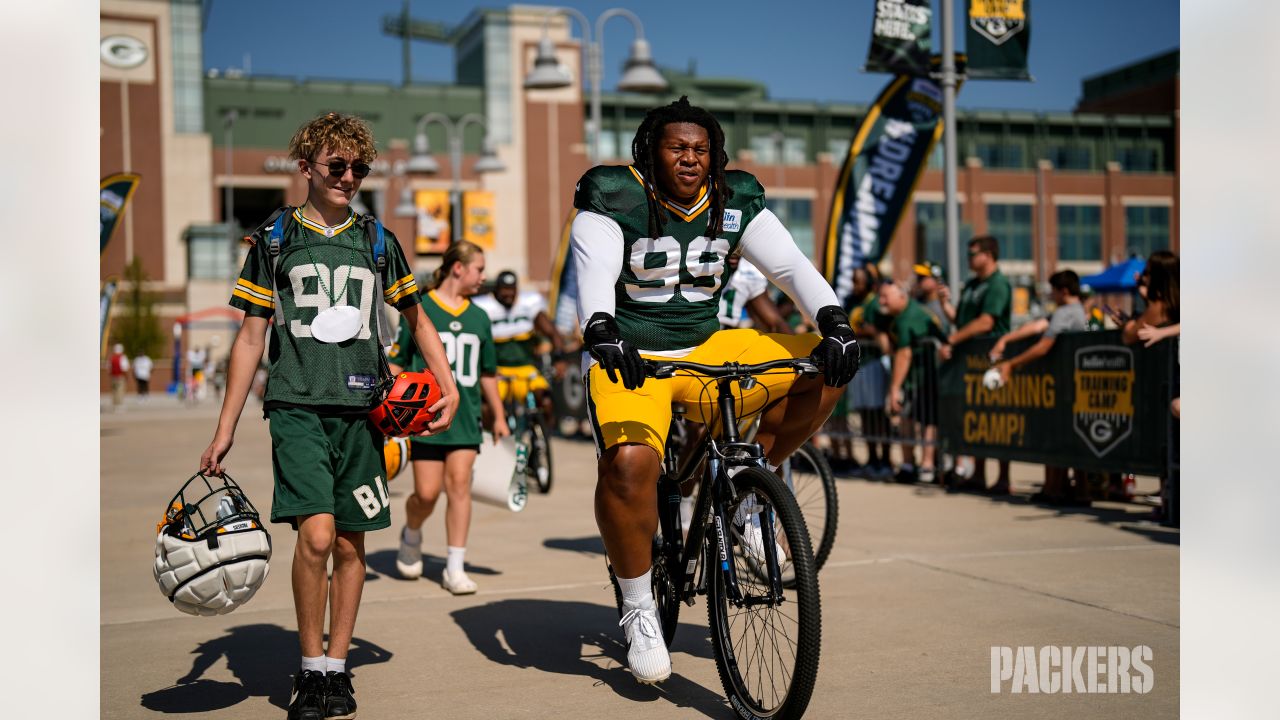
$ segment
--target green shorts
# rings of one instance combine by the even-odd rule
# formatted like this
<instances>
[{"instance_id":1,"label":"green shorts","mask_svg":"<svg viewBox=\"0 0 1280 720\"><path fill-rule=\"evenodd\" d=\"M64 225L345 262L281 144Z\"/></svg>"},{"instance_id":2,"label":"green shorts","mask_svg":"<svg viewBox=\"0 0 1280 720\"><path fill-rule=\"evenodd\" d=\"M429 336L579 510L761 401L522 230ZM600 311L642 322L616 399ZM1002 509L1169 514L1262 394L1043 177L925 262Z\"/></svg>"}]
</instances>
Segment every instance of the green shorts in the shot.
<instances>
[{"instance_id":1,"label":"green shorts","mask_svg":"<svg viewBox=\"0 0 1280 720\"><path fill-rule=\"evenodd\" d=\"M336 529L342 531L368 531L390 527L390 509L382 451L383 436L364 415L337 416L320 414L300 408L276 408L269 411L274 487L271 521L295 525L298 516L322 513L334 515Z\"/></svg>"}]
</instances>

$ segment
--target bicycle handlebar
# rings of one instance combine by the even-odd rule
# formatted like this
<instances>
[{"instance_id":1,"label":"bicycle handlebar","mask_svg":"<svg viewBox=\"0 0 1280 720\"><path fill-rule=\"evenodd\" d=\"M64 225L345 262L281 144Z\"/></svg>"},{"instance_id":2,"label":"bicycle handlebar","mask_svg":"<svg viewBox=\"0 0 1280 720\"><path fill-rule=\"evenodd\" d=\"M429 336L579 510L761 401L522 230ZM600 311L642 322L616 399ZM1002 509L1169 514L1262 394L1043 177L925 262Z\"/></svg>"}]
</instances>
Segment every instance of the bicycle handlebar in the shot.
<instances>
[{"instance_id":1,"label":"bicycle handlebar","mask_svg":"<svg viewBox=\"0 0 1280 720\"><path fill-rule=\"evenodd\" d=\"M808 375L815 375L822 372L822 368L810 358L785 358L757 364L745 364L732 362L719 365L710 365L674 360L643 360L645 377L659 379L670 378L679 370L694 372L711 378L743 378L777 369L788 369Z\"/></svg>"}]
</instances>

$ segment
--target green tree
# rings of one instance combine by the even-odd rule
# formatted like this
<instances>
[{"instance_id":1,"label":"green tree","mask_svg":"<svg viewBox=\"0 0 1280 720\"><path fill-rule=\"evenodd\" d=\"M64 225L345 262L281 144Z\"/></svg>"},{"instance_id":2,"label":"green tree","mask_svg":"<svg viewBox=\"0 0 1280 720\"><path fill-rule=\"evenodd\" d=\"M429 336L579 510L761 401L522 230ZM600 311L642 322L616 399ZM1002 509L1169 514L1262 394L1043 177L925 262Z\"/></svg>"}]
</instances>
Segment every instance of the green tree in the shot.
<instances>
[{"instance_id":1,"label":"green tree","mask_svg":"<svg viewBox=\"0 0 1280 720\"><path fill-rule=\"evenodd\" d=\"M123 344L127 356L131 358L143 354L156 358L163 352L166 340L162 332L159 320L155 312L156 295L144 288L148 277L139 258L135 258L125 269L125 275L118 297L123 312L115 318L112 334L115 342Z\"/></svg>"}]
</instances>

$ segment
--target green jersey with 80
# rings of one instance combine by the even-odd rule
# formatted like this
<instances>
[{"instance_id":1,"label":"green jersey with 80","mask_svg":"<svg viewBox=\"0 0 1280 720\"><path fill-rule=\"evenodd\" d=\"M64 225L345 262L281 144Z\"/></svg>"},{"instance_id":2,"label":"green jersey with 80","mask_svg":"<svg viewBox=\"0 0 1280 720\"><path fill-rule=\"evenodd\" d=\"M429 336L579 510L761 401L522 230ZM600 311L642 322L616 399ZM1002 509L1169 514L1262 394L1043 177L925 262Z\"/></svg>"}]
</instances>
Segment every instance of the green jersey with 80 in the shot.
<instances>
[{"instance_id":1,"label":"green jersey with 80","mask_svg":"<svg viewBox=\"0 0 1280 720\"><path fill-rule=\"evenodd\" d=\"M249 252L229 303L250 316L272 318L276 301L282 304L284 324L271 333L266 407L285 405L362 409L372 407L380 365L375 302L386 302L401 310L420 301L416 282L398 243L390 231L386 231L386 262L381 278L384 298L374 298L376 264L366 226L354 212L338 226L328 227L309 221L296 210L275 220L286 223L272 283L272 260L266 238L256 242ZM354 338L338 343L325 343L313 338L310 325L319 313L337 305L349 305L358 308L363 325Z\"/></svg>"},{"instance_id":2,"label":"green jersey with 80","mask_svg":"<svg viewBox=\"0 0 1280 720\"><path fill-rule=\"evenodd\" d=\"M738 170L725 173L731 194L727 201L720 236L713 241L706 237L711 201L705 185L691 207L684 207L658 195L669 216L661 237L650 238L646 184L633 166L599 166L588 171L579 182L573 203L577 209L607 216L620 226L624 239L623 262L615 289L616 308L615 314L622 337L643 350L664 351L696 347L720 328L717 313L720 296L729 274L725 259L735 249L748 225L765 207L764 190L753 175Z\"/></svg>"},{"instance_id":3,"label":"green jersey with 80","mask_svg":"<svg viewBox=\"0 0 1280 720\"><path fill-rule=\"evenodd\" d=\"M459 391L460 403L453 422L447 431L426 437L411 437L412 442L448 445L481 445L481 415L482 397L479 381L482 374L496 373L496 362L492 330L488 314L468 300L459 308L450 308L432 291L422 301L422 308L441 339ZM411 371L420 371L426 367L425 359L413 340L406 322L401 324L399 336L388 357L389 361Z\"/></svg>"}]
</instances>

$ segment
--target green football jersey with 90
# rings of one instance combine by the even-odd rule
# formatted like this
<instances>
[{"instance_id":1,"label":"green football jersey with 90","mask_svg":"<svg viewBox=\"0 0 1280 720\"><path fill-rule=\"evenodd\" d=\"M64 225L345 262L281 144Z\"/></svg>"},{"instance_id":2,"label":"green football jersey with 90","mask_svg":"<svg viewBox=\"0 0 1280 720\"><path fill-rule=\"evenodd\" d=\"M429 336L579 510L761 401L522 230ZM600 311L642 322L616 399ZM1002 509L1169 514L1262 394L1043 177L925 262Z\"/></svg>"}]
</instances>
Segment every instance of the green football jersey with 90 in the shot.
<instances>
[{"instance_id":1,"label":"green football jersey with 90","mask_svg":"<svg viewBox=\"0 0 1280 720\"><path fill-rule=\"evenodd\" d=\"M449 445L481 445L481 418L482 396L479 380L482 374L495 374L497 365L491 323L486 312L470 301L465 301L460 308L450 308L433 292L428 292L422 303L422 310L435 328L442 342L459 391L459 406L449 430L426 437L411 437L412 442ZM402 322L398 339L388 356L389 361L410 371L420 371L426 367L425 358L414 342L407 323Z\"/></svg>"},{"instance_id":2,"label":"green football jersey with 90","mask_svg":"<svg viewBox=\"0 0 1280 720\"><path fill-rule=\"evenodd\" d=\"M284 324L271 333L268 385L265 400L268 408L275 404L330 407L368 408L373 405L380 364L375 303L384 301L400 310L420 301L416 282L397 240L389 230L385 233L386 261L381 278L384 298L374 298L376 264L366 226L355 213L336 227L326 227L307 220L295 209L291 217L281 216L276 222L286 222L273 282L269 242L264 238L251 247L229 303L250 316L272 318L276 302L281 302ZM335 305L351 305L360 311L362 326L354 338L338 343L325 343L313 338L310 325L320 313Z\"/></svg>"},{"instance_id":3,"label":"green football jersey with 90","mask_svg":"<svg viewBox=\"0 0 1280 720\"><path fill-rule=\"evenodd\" d=\"M727 201L720 235L712 241L706 237L711 201L705 185L691 207L684 207L658 195L669 216L661 237L650 238L645 182L633 166L598 166L587 172L578 183L574 202L575 208L607 216L620 226L624 239L623 261L615 288L616 318L622 336L643 350L662 351L696 347L720 328L717 313L720 295L731 274L725 260L736 248L747 226L765 207L764 190L753 175L740 171L728 171L725 178L731 192Z\"/></svg>"}]
</instances>

